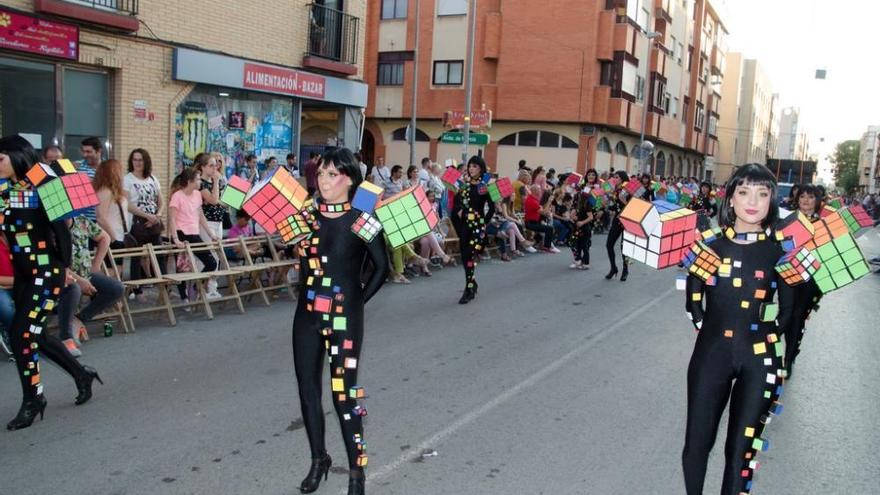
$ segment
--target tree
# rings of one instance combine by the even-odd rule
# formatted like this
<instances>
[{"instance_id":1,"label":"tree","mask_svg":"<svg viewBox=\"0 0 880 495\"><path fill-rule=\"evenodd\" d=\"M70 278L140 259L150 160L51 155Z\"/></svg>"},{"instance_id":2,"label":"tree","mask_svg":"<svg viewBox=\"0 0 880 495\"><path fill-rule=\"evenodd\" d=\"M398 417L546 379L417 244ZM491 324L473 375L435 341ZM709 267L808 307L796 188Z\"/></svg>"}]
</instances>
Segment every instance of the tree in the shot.
<instances>
[{"instance_id":1,"label":"tree","mask_svg":"<svg viewBox=\"0 0 880 495\"><path fill-rule=\"evenodd\" d=\"M835 176L836 186L846 193L851 192L857 188L859 184L858 163L859 165L860 144L858 140L849 140L840 143L837 145L833 154L829 159L835 166Z\"/></svg>"}]
</instances>

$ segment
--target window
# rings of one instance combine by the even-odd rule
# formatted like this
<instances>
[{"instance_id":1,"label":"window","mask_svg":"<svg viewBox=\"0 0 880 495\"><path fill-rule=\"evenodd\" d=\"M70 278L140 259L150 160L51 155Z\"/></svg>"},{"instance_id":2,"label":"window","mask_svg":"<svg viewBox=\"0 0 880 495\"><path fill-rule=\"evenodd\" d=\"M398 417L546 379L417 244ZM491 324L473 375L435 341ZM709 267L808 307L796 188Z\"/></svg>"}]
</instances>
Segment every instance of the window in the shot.
<instances>
[{"instance_id":1,"label":"window","mask_svg":"<svg viewBox=\"0 0 880 495\"><path fill-rule=\"evenodd\" d=\"M504 145L515 146L516 144L516 139L517 135L518 134L514 133L506 136L500 140L498 142L499 145Z\"/></svg>"},{"instance_id":2,"label":"window","mask_svg":"<svg viewBox=\"0 0 880 495\"><path fill-rule=\"evenodd\" d=\"M626 93L633 96L637 96L638 79L639 79L637 66L629 62L623 62L622 75L621 90Z\"/></svg>"},{"instance_id":3,"label":"window","mask_svg":"<svg viewBox=\"0 0 880 495\"><path fill-rule=\"evenodd\" d=\"M642 28L646 31L650 31L648 24L650 6L648 5L650 0L628 0L626 3L626 12L627 16L638 24Z\"/></svg>"},{"instance_id":4,"label":"window","mask_svg":"<svg viewBox=\"0 0 880 495\"><path fill-rule=\"evenodd\" d=\"M645 79L640 75L636 75L636 101L640 102L644 101L645 95Z\"/></svg>"},{"instance_id":5,"label":"window","mask_svg":"<svg viewBox=\"0 0 880 495\"><path fill-rule=\"evenodd\" d=\"M397 63L379 63L378 68L377 85L382 86L399 86L403 85L403 81L404 65L402 61Z\"/></svg>"},{"instance_id":6,"label":"window","mask_svg":"<svg viewBox=\"0 0 880 495\"><path fill-rule=\"evenodd\" d=\"M677 45L677 54L678 54L676 58L679 65L681 66L683 61L683 56L684 48L683 43L679 42Z\"/></svg>"},{"instance_id":7,"label":"window","mask_svg":"<svg viewBox=\"0 0 880 495\"><path fill-rule=\"evenodd\" d=\"M716 130L717 132L717 119L714 115L710 115L708 128L707 131L709 135L715 136L717 135Z\"/></svg>"},{"instance_id":8,"label":"window","mask_svg":"<svg viewBox=\"0 0 880 495\"><path fill-rule=\"evenodd\" d=\"M438 16L455 15L466 15L468 8L468 0L438 0Z\"/></svg>"},{"instance_id":9,"label":"window","mask_svg":"<svg viewBox=\"0 0 880 495\"><path fill-rule=\"evenodd\" d=\"M664 98L662 107L664 111L664 113L668 115L670 114L671 106L671 94L667 92L667 93L664 94Z\"/></svg>"},{"instance_id":10,"label":"window","mask_svg":"<svg viewBox=\"0 0 880 495\"><path fill-rule=\"evenodd\" d=\"M614 74L614 63L611 61L606 61L602 60L604 61L600 61L600 80L599 84L605 86L613 86Z\"/></svg>"},{"instance_id":11,"label":"window","mask_svg":"<svg viewBox=\"0 0 880 495\"><path fill-rule=\"evenodd\" d=\"M403 19L407 17L407 0L382 0L382 4L381 19Z\"/></svg>"},{"instance_id":12,"label":"window","mask_svg":"<svg viewBox=\"0 0 880 495\"><path fill-rule=\"evenodd\" d=\"M603 152L610 153L611 151L610 143L609 143L608 139L603 137L599 141L597 145L597 150L601 152Z\"/></svg>"},{"instance_id":13,"label":"window","mask_svg":"<svg viewBox=\"0 0 880 495\"><path fill-rule=\"evenodd\" d=\"M686 124L689 107L689 103L686 98L684 102L682 109L682 122Z\"/></svg>"},{"instance_id":14,"label":"window","mask_svg":"<svg viewBox=\"0 0 880 495\"><path fill-rule=\"evenodd\" d=\"M407 127L401 127L392 132L392 140L397 141L407 141L406 130L407 132ZM430 142L430 137L426 133L419 129L416 129L415 141L420 142Z\"/></svg>"},{"instance_id":15,"label":"window","mask_svg":"<svg viewBox=\"0 0 880 495\"><path fill-rule=\"evenodd\" d=\"M540 134L539 147L559 148L559 143L560 135L554 132L545 131L541 131Z\"/></svg>"},{"instance_id":16,"label":"window","mask_svg":"<svg viewBox=\"0 0 880 495\"><path fill-rule=\"evenodd\" d=\"M705 114L704 109L702 103L697 102L696 118L695 125L696 130L702 130L704 126L705 120Z\"/></svg>"},{"instance_id":17,"label":"window","mask_svg":"<svg viewBox=\"0 0 880 495\"><path fill-rule=\"evenodd\" d=\"M676 97L671 99L670 107L667 113L675 117L678 115L679 100L680 99Z\"/></svg>"},{"instance_id":18,"label":"window","mask_svg":"<svg viewBox=\"0 0 880 495\"><path fill-rule=\"evenodd\" d=\"M461 85L463 80L462 74L463 72L463 61L434 61L433 84L436 85Z\"/></svg>"},{"instance_id":19,"label":"window","mask_svg":"<svg viewBox=\"0 0 880 495\"><path fill-rule=\"evenodd\" d=\"M564 136L561 136L561 142L562 140L561 147L564 148L573 149L577 149L579 148L578 143L571 139Z\"/></svg>"},{"instance_id":20,"label":"window","mask_svg":"<svg viewBox=\"0 0 880 495\"><path fill-rule=\"evenodd\" d=\"M76 156L68 152L73 145L78 151L80 140L90 136L106 137L109 135L108 122L109 108L108 104L109 86L109 78L107 74L82 71L65 68L63 82L64 100L63 105L64 115L74 118L65 118L65 155L70 156Z\"/></svg>"},{"instance_id":21,"label":"window","mask_svg":"<svg viewBox=\"0 0 880 495\"><path fill-rule=\"evenodd\" d=\"M538 131L519 131L518 144L520 146L537 146L538 140Z\"/></svg>"},{"instance_id":22,"label":"window","mask_svg":"<svg viewBox=\"0 0 880 495\"><path fill-rule=\"evenodd\" d=\"M624 142L620 141L616 144L615 149L615 153L620 156L626 157L628 154L627 148Z\"/></svg>"}]
</instances>

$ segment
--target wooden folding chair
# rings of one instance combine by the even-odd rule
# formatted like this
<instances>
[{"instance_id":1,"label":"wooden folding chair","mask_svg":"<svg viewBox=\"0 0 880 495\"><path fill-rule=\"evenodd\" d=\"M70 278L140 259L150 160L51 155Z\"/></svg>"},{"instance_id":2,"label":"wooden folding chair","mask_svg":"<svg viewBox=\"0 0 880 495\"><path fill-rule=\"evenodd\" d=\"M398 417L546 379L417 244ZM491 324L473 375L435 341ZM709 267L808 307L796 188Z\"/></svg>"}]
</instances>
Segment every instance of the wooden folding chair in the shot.
<instances>
[{"instance_id":1,"label":"wooden folding chair","mask_svg":"<svg viewBox=\"0 0 880 495\"><path fill-rule=\"evenodd\" d=\"M172 326L176 326L176 320L167 290L170 281L161 276L161 270L151 243L133 248L110 249L108 258L110 263L109 273L123 283L124 290L121 302L123 314L127 316L129 329L134 332L135 328L133 319L134 315L144 314L161 311L166 311L169 322ZM124 259L129 259L130 263L138 263L142 259L146 259L152 271L152 275L146 278L135 280L124 280L122 270L120 265L124 265ZM137 289L141 289L149 285L155 286L158 293L155 305L132 308L129 303L129 295Z\"/></svg>"}]
</instances>

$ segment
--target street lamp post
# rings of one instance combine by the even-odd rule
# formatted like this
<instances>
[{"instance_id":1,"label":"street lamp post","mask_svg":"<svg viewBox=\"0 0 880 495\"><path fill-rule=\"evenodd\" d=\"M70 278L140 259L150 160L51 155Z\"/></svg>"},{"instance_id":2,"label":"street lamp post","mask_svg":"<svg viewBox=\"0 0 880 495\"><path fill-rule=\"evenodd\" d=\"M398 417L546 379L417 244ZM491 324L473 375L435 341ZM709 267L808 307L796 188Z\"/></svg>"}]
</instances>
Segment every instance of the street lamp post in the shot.
<instances>
[{"instance_id":1,"label":"street lamp post","mask_svg":"<svg viewBox=\"0 0 880 495\"><path fill-rule=\"evenodd\" d=\"M467 163L468 159L468 149L470 129L470 122L473 79L473 64L475 40L475 35L477 11L477 0L471 0L470 5L469 14L470 27L469 25L466 67L466 82L464 120L464 125L462 131L463 142L462 143L462 163Z\"/></svg>"},{"instance_id":2,"label":"street lamp post","mask_svg":"<svg viewBox=\"0 0 880 495\"><path fill-rule=\"evenodd\" d=\"M645 31L646 38L645 63L645 73L643 81L643 110L639 151L639 160L641 173L647 173L647 167L646 158L648 154L653 152L653 143L645 140L645 134L647 121L647 117L649 110L648 83L650 72L650 57L653 40L661 36L663 33L652 31ZM650 26L650 13L648 16L648 26Z\"/></svg>"},{"instance_id":3,"label":"street lamp post","mask_svg":"<svg viewBox=\"0 0 880 495\"><path fill-rule=\"evenodd\" d=\"M418 88L419 66L419 43L420 31L419 27L420 23L420 1L416 0L415 15L415 36L413 69L412 104L410 131L408 136L410 151L410 165L416 165L416 156L415 152L416 142L417 116L417 100Z\"/></svg>"}]
</instances>

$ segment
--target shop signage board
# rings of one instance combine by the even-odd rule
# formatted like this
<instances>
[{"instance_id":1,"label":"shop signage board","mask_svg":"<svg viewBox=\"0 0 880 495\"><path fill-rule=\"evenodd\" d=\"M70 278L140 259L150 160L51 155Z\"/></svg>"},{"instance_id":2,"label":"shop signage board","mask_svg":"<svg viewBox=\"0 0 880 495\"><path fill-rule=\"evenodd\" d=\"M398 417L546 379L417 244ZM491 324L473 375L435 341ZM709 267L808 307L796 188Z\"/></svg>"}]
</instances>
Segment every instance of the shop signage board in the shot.
<instances>
[{"instance_id":1,"label":"shop signage board","mask_svg":"<svg viewBox=\"0 0 880 495\"><path fill-rule=\"evenodd\" d=\"M455 132L448 132L441 134L440 140L442 143L453 144L462 144L464 140L463 133ZM474 145L483 146L488 144L490 137L488 134L474 133L469 133L468 145Z\"/></svg>"},{"instance_id":2,"label":"shop signage board","mask_svg":"<svg viewBox=\"0 0 880 495\"><path fill-rule=\"evenodd\" d=\"M492 121L492 114L491 110L478 110L470 112L470 125L472 129L490 128ZM443 122L444 127L462 129L464 125L465 112L461 110L452 110L444 113Z\"/></svg>"},{"instance_id":3,"label":"shop signage board","mask_svg":"<svg viewBox=\"0 0 880 495\"><path fill-rule=\"evenodd\" d=\"M310 98L325 99L325 78L321 76L294 70L249 63L245 63L243 87L247 88Z\"/></svg>"},{"instance_id":4,"label":"shop signage board","mask_svg":"<svg viewBox=\"0 0 880 495\"><path fill-rule=\"evenodd\" d=\"M79 36L79 29L76 25L47 21L36 17L20 14L0 8L0 47L12 50L34 54L71 60L78 60Z\"/></svg>"}]
</instances>

